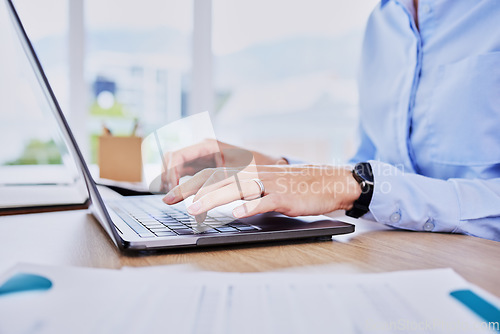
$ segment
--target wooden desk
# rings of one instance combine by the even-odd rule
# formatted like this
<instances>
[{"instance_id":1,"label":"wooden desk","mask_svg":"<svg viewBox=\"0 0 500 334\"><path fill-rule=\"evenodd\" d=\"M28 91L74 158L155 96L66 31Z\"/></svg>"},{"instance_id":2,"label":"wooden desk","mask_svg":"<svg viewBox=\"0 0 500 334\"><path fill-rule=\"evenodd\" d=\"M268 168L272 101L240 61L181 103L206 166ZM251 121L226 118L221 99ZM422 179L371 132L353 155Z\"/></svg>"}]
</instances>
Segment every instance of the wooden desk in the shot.
<instances>
[{"instance_id":1,"label":"wooden desk","mask_svg":"<svg viewBox=\"0 0 500 334\"><path fill-rule=\"evenodd\" d=\"M339 237L337 241L329 241L308 243L300 242L279 243L260 245L211 248L200 250L180 251L137 257L128 257L120 254L95 219L82 211L73 211L0 217L0 272L19 262L109 268L119 268L123 266L145 266L187 263L205 270L243 272L267 271L321 265L336 272L374 272L451 267L469 281L500 297L500 243L469 236L399 231L375 230L379 224L359 222L358 231L347 241L348 237Z\"/></svg>"}]
</instances>

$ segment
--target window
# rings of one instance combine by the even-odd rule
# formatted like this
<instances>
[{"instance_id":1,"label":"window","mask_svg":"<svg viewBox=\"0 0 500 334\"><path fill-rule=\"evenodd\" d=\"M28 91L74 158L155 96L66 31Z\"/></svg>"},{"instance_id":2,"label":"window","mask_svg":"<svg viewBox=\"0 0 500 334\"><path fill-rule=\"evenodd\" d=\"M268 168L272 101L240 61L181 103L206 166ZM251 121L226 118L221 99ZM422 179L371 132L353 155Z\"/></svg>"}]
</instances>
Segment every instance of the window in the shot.
<instances>
[{"instance_id":1,"label":"window","mask_svg":"<svg viewBox=\"0 0 500 334\"><path fill-rule=\"evenodd\" d=\"M135 120L140 119L142 129L145 134L150 131L180 117L186 113L187 107L184 96L189 94L189 80L191 61L192 1L180 0L154 1L86 0L85 5L85 22L86 44L85 71L87 86L94 88L88 91L90 109L88 120L88 131L91 137L92 162L95 160L97 138L102 132L102 125L106 124L116 135L127 135L131 133Z\"/></svg>"},{"instance_id":2,"label":"window","mask_svg":"<svg viewBox=\"0 0 500 334\"><path fill-rule=\"evenodd\" d=\"M284 154L311 162L330 163L348 158L354 152L357 115L356 71L365 21L378 0L341 1L337 0L253 0L146 0L142 1L96 0L42 0L38 1L14 0L62 107L66 113L84 151L95 163L97 138L105 123L116 135L129 134L138 118L144 134L191 112L202 112L187 104L196 93L205 101L214 101L212 114L217 138L272 154ZM197 49L208 50L207 55L200 58ZM201 32L193 27L201 22ZM82 113L77 110L84 104ZM78 62L81 55L81 68Z\"/></svg>"},{"instance_id":3,"label":"window","mask_svg":"<svg viewBox=\"0 0 500 334\"><path fill-rule=\"evenodd\" d=\"M257 0L251 1L213 0L213 48L215 56L214 80L217 98L217 111L216 132L219 138L238 143L251 148L277 154L285 154L312 162L329 163L346 160L355 150L354 135L356 130L357 110L356 72L365 22L376 1L304 0L293 1L281 0Z\"/></svg>"},{"instance_id":4,"label":"window","mask_svg":"<svg viewBox=\"0 0 500 334\"><path fill-rule=\"evenodd\" d=\"M38 87L28 85L37 81L32 80L33 74L20 46L16 34L10 24L10 20L2 3L1 36L2 53L0 85L0 98L2 107L0 113L0 139L2 146L0 153L0 165L61 164L61 154L54 140L53 121L50 117L50 113L43 113L40 107L40 101L35 98L34 92ZM68 84L67 69L67 22L66 18L67 8L66 0L43 0L37 1L15 0L14 4L37 53L62 107L66 110L67 104L67 88ZM9 107L9 100L13 101Z\"/></svg>"}]
</instances>

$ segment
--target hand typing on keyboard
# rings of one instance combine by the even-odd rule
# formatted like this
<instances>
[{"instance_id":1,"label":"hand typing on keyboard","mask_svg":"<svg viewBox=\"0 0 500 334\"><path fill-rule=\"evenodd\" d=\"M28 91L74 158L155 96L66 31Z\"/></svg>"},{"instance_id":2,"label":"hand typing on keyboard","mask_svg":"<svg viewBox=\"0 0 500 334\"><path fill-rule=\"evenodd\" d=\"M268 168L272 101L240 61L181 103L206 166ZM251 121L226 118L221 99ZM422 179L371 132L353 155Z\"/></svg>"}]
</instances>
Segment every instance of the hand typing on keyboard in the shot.
<instances>
[{"instance_id":1,"label":"hand typing on keyboard","mask_svg":"<svg viewBox=\"0 0 500 334\"><path fill-rule=\"evenodd\" d=\"M194 194L194 201L187 209L188 213L204 218L207 211L224 204L239 200L247 201L233 210L233 215L237 218L242 218L265 212L276 211L289 216L310 215L318 215L342 209L347 210L352 208L354 201L360 196L361 188L352 175L351 170L345 167L325 166L296 166L284 165L262 166L251 165L244 168L212 168L203 170L199 172L189 180L175 187L167 193L163 200L168 204L177 203Z\"/></svg>"}]
</instances>

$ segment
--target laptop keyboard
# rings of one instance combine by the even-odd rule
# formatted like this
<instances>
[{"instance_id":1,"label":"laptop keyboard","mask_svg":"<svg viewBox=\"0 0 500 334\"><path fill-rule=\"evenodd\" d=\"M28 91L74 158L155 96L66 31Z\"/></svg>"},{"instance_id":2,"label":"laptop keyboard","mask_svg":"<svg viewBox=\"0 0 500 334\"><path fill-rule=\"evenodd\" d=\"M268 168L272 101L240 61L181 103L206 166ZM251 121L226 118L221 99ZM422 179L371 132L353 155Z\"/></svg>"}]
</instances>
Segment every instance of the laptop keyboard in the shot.
<instances>
[{"instance_id":1,"label":"laptop keyboard","mask_svg":"<svg viewBox=\"0 0 500 334\"><path fill-rule=\"evenodd\" d=\"M257 227L237 221L232 217L220 214L208 215L203 223L197 223L194 218L185 212L173 207L165 205L157 206L152 203L140 202L141 206L131 202L124 201L122 202L116 202L111 206L119 216L140 236L145 238L152 237L161 237L189 235L216 235L222 233L233 233L253 231L258 231ZM143 208L143 204L147 207Z\"/></svg>"}]
</instances>

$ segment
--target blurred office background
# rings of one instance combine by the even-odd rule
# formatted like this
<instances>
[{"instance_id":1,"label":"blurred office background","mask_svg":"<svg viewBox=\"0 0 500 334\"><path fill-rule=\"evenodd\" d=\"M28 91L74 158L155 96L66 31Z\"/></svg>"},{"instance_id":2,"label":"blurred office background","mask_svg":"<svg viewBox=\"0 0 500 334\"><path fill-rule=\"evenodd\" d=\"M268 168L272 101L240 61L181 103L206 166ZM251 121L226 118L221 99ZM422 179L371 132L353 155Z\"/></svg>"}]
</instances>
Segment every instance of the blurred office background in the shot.
<instances>
[{"instance_id":1,"label":"blurred office background","mask_svg":"<svg viewBox=\"0 0 500 334\"><path fill-rule=\"evenodd\" d=\"M104 122L117 136L131 133L135 118L140 120L142 134L179 118L206 110L210 111L216 134L219 139L272 154L281 154L316 163L332 163L345 161L353 153L356 146L357 103L356 72L365 22L377 0L342 1L338 0L149 0L13 0L62 107L88 160L96 162L97 138ZM58 163L53 157L39 152L53 150L53 143L37 121L32 121L20 111L16 122L11 115L1 130L9 134L13 144L0 150L0 164Z\"/></svg>"}]
</instances>

